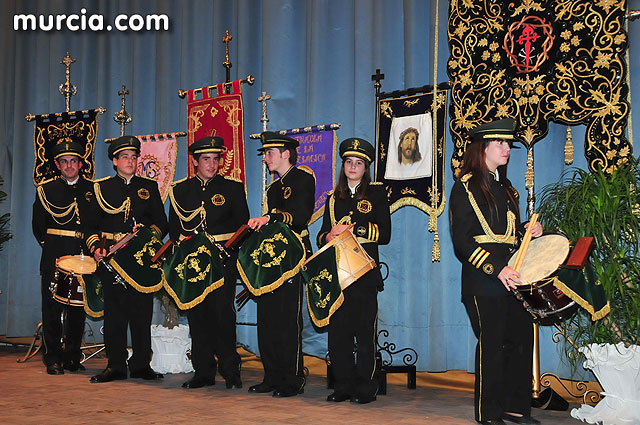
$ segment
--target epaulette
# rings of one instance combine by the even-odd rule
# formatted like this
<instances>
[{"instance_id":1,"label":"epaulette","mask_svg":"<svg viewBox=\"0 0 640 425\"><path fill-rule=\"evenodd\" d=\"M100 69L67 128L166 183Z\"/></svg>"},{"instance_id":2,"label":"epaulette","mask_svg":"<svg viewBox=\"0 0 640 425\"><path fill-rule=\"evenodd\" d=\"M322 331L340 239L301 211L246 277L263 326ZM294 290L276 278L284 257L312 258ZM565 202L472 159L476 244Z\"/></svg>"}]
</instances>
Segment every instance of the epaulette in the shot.
<instances>
[{"instance_id":1,"label":"epaulette","mask_svg":"<svg viewBox=\"0 0 640 425\"><path fill-rule=\"evenodd\" d=\"M385 182L373 181L368 184L373 185L383 185L384 183Z\"/></svg>"},{"instance_id":2,"label":"epaulette","mask_svg":"<svg viewBox=\"0 0 640 425\"><path fill-rule=\"evenodd\" d=\"M466 183L472 177L472 173L468 173L466 174L460 178L460 180L462 183Z\"/></svg>"},{"instance_id":3,"label":"epaulette","mask_svg":"<svg viewBox=\"0 0 640 425\"><path fill-rule=\"evenodd\" d=\"M187 176L182 179L175 181L174 180L171 184L171 186L174 186L187 180L189 177Z\"/></svg>"},{"instance_id":4,"label":"epaulette","mask_svg":"<svg viewBox=\"0 0 640 425\"><path fill-rule=\"evenodd\" d=\"M309 167L305 165L300 165L302 166L298 166L297 168L308 173L309 174L313 176L314 180L314 182L316 181L316 177L314 171Z\"/></svg>"},{"instance_id":5,"label":"epaulette","mask_svg":"<svg viewBox=\"0 0 640 425\"><path fill-rule=\"evenodd\" d=\"M95 179L94 178L93 183L98 183L109 179L113 176L107 176L99 179Z\"/></svg>"},{"instance_id":6,"label":"epaulette","mask_svg":"<svg viewBox=\"0 0 640 425\"><path fill-rule=\"evenodd\" d=\"M222 176L224 179L243 184L242 180L231 176Z\"/></svg>"}]
</instances>

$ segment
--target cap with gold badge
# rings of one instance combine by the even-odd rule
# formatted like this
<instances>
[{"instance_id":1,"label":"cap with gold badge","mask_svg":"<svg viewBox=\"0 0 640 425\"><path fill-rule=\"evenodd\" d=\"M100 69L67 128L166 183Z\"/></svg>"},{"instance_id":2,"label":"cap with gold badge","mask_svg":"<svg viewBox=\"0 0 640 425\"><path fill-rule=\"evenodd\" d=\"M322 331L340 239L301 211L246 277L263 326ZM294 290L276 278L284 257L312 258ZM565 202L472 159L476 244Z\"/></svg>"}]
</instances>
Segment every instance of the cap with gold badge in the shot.
<instances>
[{"instance_id":1,"label":"cap with gold badge","mask_svg":"<svg viewBox=\"0 0 640 425\"><path fill-rule=\"evenodd\" d=\"M369 163L373 162L375 155L375 148L367 141L363 139L359 138L348 138L341 142L339 149L340 157L343 159L350 156L361 158L369 162Z\"/></svg>"},{"instance_id":2,"label":"cap with gold badge","mask_svg":"<svg viewBox=\"0 0 640 425\"><path fill-rule=\"evenodd\" d=\"M224 140L222 137L214 136L209 136L197 140L189 146L188 151L193 155L207 153L221 153L225 151Z\"/></svg>"},{"instance_id":3,"label":"cap with gold badge","mask_svg":"<svg viewBox=\"0 0 640 425\"><path fill-rule=\"evenodd\" d=\"M509 141L512 148L519 148L518 146L514 146L512 142L516 140L515 133L515 120L511 118L507 118L483 124L476 127L469 132L469 135L473 142L481 141L500 140L504 140Z\"/></svg>"},{"instance_id":4,"label":"cap with gold badge","mask_svg":"<svg viewBox=\"0 0 640 425\"><path fill-rule=\"evenodd\" d=\"M113 159L119 152L126 150L134 150L138 153L140 153L140 148L141 144L138 138L133 136L129 136L125 135L117 138L109 142L108 153L109 159Z\"/></svg>"},{"instance_id":5,"label":"cap with gold badge","mask_svg":"<svg viewBox=\"0 0 640 425\"><path fill-rule=\"evenodd\" d=\"M84 150L83 146L79 143L71 141L62 141L51 148L51 152L54 158L57 159L62 156L69 155L81 157L84 155Z\"/></svg>"},{"instance_id":6,"label":"cap with gold badge","mask_svg":"<svg viewBox=\"0 0 640 425\"><path fill-rule=\"evenodd\" d=\"M260 134L262 146L257 150L262 153L266 150L270 148L282 148L293 149L297 148L299 144L298 140L292 138L276 132L267 131Z\"/></svg>"}]
</instances>

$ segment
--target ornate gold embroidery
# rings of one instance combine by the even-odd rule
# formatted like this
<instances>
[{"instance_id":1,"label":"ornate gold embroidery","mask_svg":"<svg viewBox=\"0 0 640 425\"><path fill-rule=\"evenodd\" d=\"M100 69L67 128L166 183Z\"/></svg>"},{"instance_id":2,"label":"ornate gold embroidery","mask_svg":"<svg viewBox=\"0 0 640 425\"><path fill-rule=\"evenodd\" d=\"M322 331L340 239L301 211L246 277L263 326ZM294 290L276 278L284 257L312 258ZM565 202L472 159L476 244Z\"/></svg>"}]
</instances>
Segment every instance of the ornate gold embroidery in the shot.
<instances>
[{"instance_id":1,"label":"ornate gold embroidery","mask_svg":"<svg viewBox=\"0 0 640 425\"><path fill-rule=\"evenodd\" d=\"M186 280L193 283L202 280L204 280L210 269L211 265L209 263L203 271L200 267L200 260L196 257L200 254L204 253L211 257L211 253L209 249L205 246L201 245L193 252L186 256L183 262L177 265L174 269L177 273L180 279L184 279L184 271L185 267L189 268L195 271L198 275L192 278Z\"/></svg>"},{"instance_id":2,"label":"ornate gold embroidery","mask_svg":"<svg viewBox=\"0 0 640 425\"><path fill-rule=\"evenodd\" d=\"M491 264L488 263L483 266L483 270L486 274L490 275L494 272L494 268L492 264Z\"/></svg>"},{"instance_id":3,"label":"ornate gold embroidery","mask_svg":"<svg viewBox=\"0 0 640 425\"><path fill-rule=\"evenodd\" d=\"M149 199L150 195L150 193L146 188L142 188L138 190L138 195L141 199L145 200Z\"/></svg>"},{"instance_id":4,"label":"ornate gold embroidery","mask_svg":"<svg viewBox=\"0 0 640 425\"><path fill-rule=\"evenodd\" d=\"M225 202L225 197L221 194L216 194L211 198L212 200L213 205L218 206L222 206Z\"/></svg>"},{"instance_id":5,"label":"ornate gold embroidery","mask_svg":"<svg viewBox=\"0 0 640 425\"><path fill-rule=\"evenodd\" d=\"M308 283L312 290L318 294L318 296L322 295L322 291L320 285L320 280L325 280L331 283L332 276L325 267L317 276L310 279L309 283ZM315 303L316 307L325 308L331 299L331 294L330 292L322 299L320 299Z\"/></svg>"},{"instance_id":6,"label":"ornate gold embroidery","mask_svg":"<svg viewBox=\"0 0 640 425\"><path fill-rule=\"evenodd\" d=\"M87 202L91 202L91 197L92 199L93 193L91 191L87 191L85 194L85 198Z\"/></svg>"},{"instance_id":7,"label":"ornate gold embroidery","mask_svg":"<svg viewBox=\"0 0 640 425\"><path fill-rule=\"evenodd\" d=\"M143 246L143 248L134 254L134 258L135 258L137 263L141 266L145 266L142 260L143 255L148 252L149 256L152 257L156 254L156 250L154 246L153 245L157 241L153 240L148 242ZM150 266L153 267L157 268L158 267L157 263Z\"/></svg>"},{"instance_id":8,"label":"ornate gold embroidery","mask_svg":"<svg viewBox=\"0 0 640 425\"><path fill-rule=\"evenodd\" d=\"M367 200L361 200L357 203L357 207L358 211L364 214L371 212L372 208L372 203Z\"/></svg>"},{"instance_id":9,"label":"ornate gold embroidery","mask_svg":"<svg viewBox=\"0 0 640 425\"><path fill-rule=\"evenodd\" d=\"M253 251L250 255L257 266L267 268L280 265L286 255L287 251L286 249L276 256L275 249L276 245L275 242L278 241L288 245L288 240L284 237L282 233L277 233L271 238L267 238L263 240L258 248ZM270 262L261 264L259 258L261 253L268 254L272 259Z\"/></svg>"},{"instance_id":10,"label":"ornate gold embroidery","mask_svg":"<svg viewBox=\"0 0 640 425\"><path fill-rule=\"evenodd\" d=\"M284 199L288 199L291 195L292 194L292 190L290 186L289 188L288 186L283 188L283 195Z\"/></svg>"}]
</instances>

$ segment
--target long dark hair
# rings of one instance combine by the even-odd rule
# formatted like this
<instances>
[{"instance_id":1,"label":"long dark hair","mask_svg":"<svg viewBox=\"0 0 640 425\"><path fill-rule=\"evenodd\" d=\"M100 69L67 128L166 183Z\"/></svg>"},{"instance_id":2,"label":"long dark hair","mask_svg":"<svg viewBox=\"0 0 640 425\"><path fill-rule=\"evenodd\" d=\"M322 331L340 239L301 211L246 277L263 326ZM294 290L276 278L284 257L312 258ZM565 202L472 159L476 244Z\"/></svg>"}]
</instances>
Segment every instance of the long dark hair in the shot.
<instances>
[{"instance_id":1,"label":"long dark hair","mask_svg":"<svg viewBox=\"0 0 640 425\"><path fill-rule=\"evenodd\" d=\"M335 196L339 199L346 199L351 196L351 191L349 188L347 178L344 169L345 165L345 161L343 160L339 175L339 180L334 192ZM366 198L370 181L371 183L370 170L370 163L365 160L365 170L360 183L356 190L356 199L362 199Z\"/></svg>"},{"instance_id":2,"label":"long dark hair","mask_svg":"<svg viewBox=\"0 0 640 425\"><path fill-rule=\"evenodd\" d=\"M497 205L496 200L490 190L490 183L493 178L486 164L486 157L485 150L490 141L471 142L466 148L463 158L463 164L459 176L460 178L469 173L473 173L469 181L469 188L478 190L487 201L491 212L491 218L497 214ZM511 201L515 207L519 216L519 205L515 195L516 191L507 177L507 164L497 167L498 178L504 185Z\"/></svg>"}]
</instances>

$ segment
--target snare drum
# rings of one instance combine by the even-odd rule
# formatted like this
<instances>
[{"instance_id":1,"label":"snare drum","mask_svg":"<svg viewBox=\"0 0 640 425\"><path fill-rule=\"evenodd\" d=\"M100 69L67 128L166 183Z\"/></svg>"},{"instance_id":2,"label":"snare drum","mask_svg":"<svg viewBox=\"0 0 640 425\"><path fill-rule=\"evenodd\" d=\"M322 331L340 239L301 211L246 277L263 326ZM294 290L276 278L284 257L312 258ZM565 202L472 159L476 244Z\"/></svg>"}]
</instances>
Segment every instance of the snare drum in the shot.
<instances>
[{"instance_id":1,"label":"snare drum","mask_svg":"<svg viewBox=\"0 0 640 425\"><path fill-rule=\"evenodd\" d=\"M83 288L81 281L81 275L90 274L96 271L96 263L91 257L82 255L68 255L56 259L56 271L54 275L54 284L52 288L53 296L55 300L63 304L72 306L83 307L84 303Z\"/></svg>"},{"instance_id":2,"label":"snare drum","mask_svg":"<svg viewBox=\"0 0 640 425\"><path fill-rule=\"evenodd\" d=\"M376 267L376 263L369 255L360 244L355 236L350 229L347 229L324 246L310 257L305 264L309 263L315 258L331 247L335 247L337 251L338 261L338 278L342 290L346 289L350 285L368 272Z\"/></svg>"},{"instance_id":3,"label":"snare drum","mask_svg":"<svg viewBox=\"0 0 640 425\"><path fill-rule=\"evenodd\" d=\"M550 232L532 240L526 253L520 272L520 279L523 283L515 292L517 298L523 302L523 306L538 320L545 319L551 322L568 317L576 307L576 303L561 290L554 285L557 279L557 272L560 265L564 263L570 252L570 241L563 235ZM510 259L508 265L513 267L518 251Z\"/></svg>"}]
</instances>

